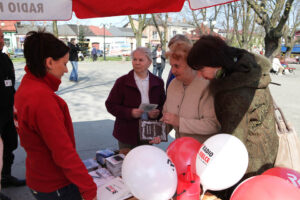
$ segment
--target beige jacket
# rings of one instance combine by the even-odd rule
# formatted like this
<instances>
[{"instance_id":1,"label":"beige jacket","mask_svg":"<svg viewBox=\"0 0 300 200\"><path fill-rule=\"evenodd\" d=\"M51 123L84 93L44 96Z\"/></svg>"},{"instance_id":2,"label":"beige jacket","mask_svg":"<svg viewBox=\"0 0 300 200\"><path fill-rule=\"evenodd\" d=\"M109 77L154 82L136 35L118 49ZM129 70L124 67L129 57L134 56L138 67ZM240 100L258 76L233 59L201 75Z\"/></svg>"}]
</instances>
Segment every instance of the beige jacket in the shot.
<instances>
[{"instance_id":1,"label":"beige jacket","mask_svg":"<svg viewBox=\"0 0 300 200\"><path fill-rule=\"evenodd\" d=\"M177 80L176 78L172 80L168 88L167 93L167 97L166 101L164 105L163 112L167 112L179 115L179 127L174 127L176 134L176 138L185 137L192 137L196 139L202 143L208 138L213 135L219 132L221 128L216 116L214 106L214 99L208 88L209 81L199 77L195 77L195 78L190 85L184 87L182 82Z\"/></svg>"}]
</instances>

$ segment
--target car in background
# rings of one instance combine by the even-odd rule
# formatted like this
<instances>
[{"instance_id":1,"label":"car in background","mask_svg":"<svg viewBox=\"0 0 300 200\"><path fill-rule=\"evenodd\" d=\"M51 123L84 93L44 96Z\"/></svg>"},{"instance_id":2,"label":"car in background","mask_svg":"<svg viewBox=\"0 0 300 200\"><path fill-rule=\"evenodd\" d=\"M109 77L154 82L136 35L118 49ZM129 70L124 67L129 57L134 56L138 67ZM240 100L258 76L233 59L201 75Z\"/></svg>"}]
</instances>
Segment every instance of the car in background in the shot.
<instances>
[{"instance_id":1,"label":"car in background","mask_svg":"<svg viewBox=\"0 0 300 200\"><path fill-rule=\"evenodd\" d=\"M299 62L296 57L288 57L284 59L286 60L285 61L289 64L298 64Z\"/></svg>"},{"instance_id":2,"label":"car in background","mask_svg":"<svg viewBox=\"0 0 300 200\"><path fill-rule=\"evenodd\" d=\"M20 57L24 57L24 54L23 49L15 49L13 53L13 57L16 58Z\"/></svg>"},{"instance_id":3,"label":"car in background","mask_svg":"<svg viewBox=\"0 0 300 200\"><path fill-rule=\"evenodd\" d=\"M80 61L85 61L83 60L87 57L90 57L90 53L87 51L79 51L78 53L78 57Z\"/></svg>"},{"instance_id":4,"label":"car in background","mask_svg":"<svg viewBox=\"0 0 300 200\"><path fill-rule=\"evenodd\" d=\"M84 57L81 51L78 52L78 57L80 61L84 61Z\"/></svg>"},{"instance_id":5,"label":"car in background","mask_svg":"<svg viewBox=\"0 0 300 200\"><path fill-rule=\"evenodd\" d=\"M103 50L99 50L98 48L97 53L97 57L102 57L103 55Z\"/></svg>"}]
</instances>

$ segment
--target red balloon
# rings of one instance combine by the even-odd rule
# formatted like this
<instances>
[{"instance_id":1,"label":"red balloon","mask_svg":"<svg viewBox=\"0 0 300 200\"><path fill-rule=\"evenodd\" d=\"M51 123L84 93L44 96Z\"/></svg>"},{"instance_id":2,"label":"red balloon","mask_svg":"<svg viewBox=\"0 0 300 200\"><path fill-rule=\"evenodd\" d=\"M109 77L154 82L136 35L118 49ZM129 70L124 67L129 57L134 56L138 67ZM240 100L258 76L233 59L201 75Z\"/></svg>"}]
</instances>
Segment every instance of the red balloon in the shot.
<instances>
[{"instance_id":1,"label":"red balloon","mask_svg":"<svg viewBox=\"0 0 300 200\"><path fill-rule=\"evenodd\" d=\"M263 175L269 175L278 177L283 178L283 179L288 181L298 188L300 189L300 173L294 170L288 168L276 167L274 168L272 168L264 172Z\"/></svg>"},{"instance_id":2,"label":"red balloon","mask_svg":"<svg viewBox=\"0 0 300 200\"><path fill-rule=\"evenodd\" d=\"M178 176L179 175L186 172L188 167L186 166L191 165L191 171L196 174L196 157L197 153L201 147L202 145L200 142L193 138L189 137L183 137L175 140L168 146L167 150L167 154L175 165Z\"/></svg>"},{"instance_id":3,"label":"red balloon","mask_svg":"<svg viewBox=\"0 0 300 200\"><path fill-rule=\"evenodd\" d=\"M275 176L265 175L261 175L253 177L247 179L238 186L233 193L230 200L300 200L300 190L291 184L281 178Z\"/></svg>"}]
</instances>

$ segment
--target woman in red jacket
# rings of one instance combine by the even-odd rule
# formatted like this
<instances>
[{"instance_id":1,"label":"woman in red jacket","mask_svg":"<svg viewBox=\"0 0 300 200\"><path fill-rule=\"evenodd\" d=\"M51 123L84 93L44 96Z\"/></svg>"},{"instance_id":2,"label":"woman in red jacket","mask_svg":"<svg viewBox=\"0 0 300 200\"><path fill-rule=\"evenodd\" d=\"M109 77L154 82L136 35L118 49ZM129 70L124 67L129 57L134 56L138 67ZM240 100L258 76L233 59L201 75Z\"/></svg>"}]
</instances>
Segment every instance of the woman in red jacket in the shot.
<instances>
[{"instance_id":1,"label":"woman in red jacket","mask_svg":"<svg viewBox=\"0 0 300 200\"><path fill-rule=\"evenodd\" d=\"M72 123L67 104L64 100L55 94L61 82L61 78L64 73L68 72L67 65L69 58L69 48L61 41L49 33L32 31L27 34L24 45L24 54L27 66L25 68L26 73L15 95L14 114L15 120L15 124L19 134L21 143L27 153L26 164L26 181L34 196L38 200L96 200L96 186L77 153L75 147L75 141Z\"/></svg>"},{"instance_id":2,"label":"woman in red jacket","mask_svg":"<svg viewBox=\"0 0 300 200\"><path fill-rule=\"evenodd\" d=\"M164 83L162 79L152 74L148 69L152 61L152 56L150 50L144 47L140 47L131 53L133 69L128 74L123 76L118 79L112 89L106 102L106 107L109 112L116 117L114 128L113 135L119 142L119 148L123 149L127 148L131 149L139 145L145 144L147 142L139 140L139 119L158 119L160 115L165 99ZM141 103L149 103L158 105L157 109L155 109L145 114L139 107ZM159 143L159 138L155 138L149 143Z\"/></svg>"}]
</instances>

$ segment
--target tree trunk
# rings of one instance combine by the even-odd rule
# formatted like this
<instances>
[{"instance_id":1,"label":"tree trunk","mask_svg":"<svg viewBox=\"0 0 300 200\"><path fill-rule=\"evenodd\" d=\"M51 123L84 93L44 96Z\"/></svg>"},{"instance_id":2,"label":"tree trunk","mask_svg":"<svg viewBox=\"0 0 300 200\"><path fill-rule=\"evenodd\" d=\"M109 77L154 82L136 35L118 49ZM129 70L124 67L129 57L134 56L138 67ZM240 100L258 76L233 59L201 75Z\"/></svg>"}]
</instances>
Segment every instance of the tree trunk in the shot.
<instances>
[{"instance_id":1,"label":"tree trunk","mask_svg":"<svg viewBox=\"0 0 300 200\"><path fill-rule=\"evenodd\" d=\"M266 1L266 0L258 2L258 1L251 0L247 0L247 2L252 9L254 10L257 15L259 19L259 23L265 30L265 56L269 58L272 58L278 48L281 48L281 42L280 40L283 35L283 30L284 26L286 23L294 0L279 0L275 1L275 6L274 4L273 8L269 5L268 7L267 5L268 3L272 3L272 1ZM266 10L270 8L271 8L273 9L268 12Z\"/></svg>"},{"instance_id":2,"label":"tree trunk","mask_svg":"<svg viewBox=\"0 0 300 200\"><path fill-rule=\"evenodd\" d=\"M159 36L162 49L166 50L167 41L168 29L168 13L165 13L165 18L164 20L161 13L161 15L157 14L152 14L152 19L157 31ZM163 29L163 32L159 29L162 25ZM156 18L157 20L158 18L159 23L158 25Z\"/></svg>"},{"instance_id":3,"label":"tree trunk","mask_svg":"<svg viewBox=\"0 0 300 200\"><path fill-rule=\"evenodd\" d=\"M141 44L142 34L141 33L137 33L136 36L136 48L141 47L142 43Z\"/></svg>"},{"instance_id":4,"label":"tree trunk","mask_svg":"<svg viewBox=\"0 0 300 200\"><path fill-rule=\"evenodd\" d=\"M146 14L140 15L139 13L138 17L138 21L137 19L138 25L138 27L135 27L133 20L133 18L129 15L128 14L129 21L131 25L131 27L134 33L136 41L136 48L142 46L142 35L143 31L147 25L145 23L146 18Z\"/></svg>"},{"instance_id":5,"label":"tree trunk","mask_svg":"<svg viewBox=\"0 0 300 200\"><path fill-rule=\"evenodd\" d=\"M57 21L53 21L52 26L53 24L53 33L58 39L58 34Z\"/></svg>"},{"instance_id":6,"label":"tree trunk","mask_svg":"<svg viewBox=\"0 0 300 200\"><path fill-rule=\"evenodd\" d=\"M281 35L280 37L276 36L273 35L272 32L268 32L270 33L267 33L264 39L265 43L265 56L269 58L270 57L277 52L277 49L281 47L280 43L281 39Z\"/></svg>"}]
</instances>

